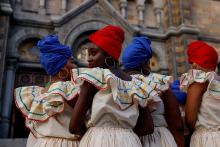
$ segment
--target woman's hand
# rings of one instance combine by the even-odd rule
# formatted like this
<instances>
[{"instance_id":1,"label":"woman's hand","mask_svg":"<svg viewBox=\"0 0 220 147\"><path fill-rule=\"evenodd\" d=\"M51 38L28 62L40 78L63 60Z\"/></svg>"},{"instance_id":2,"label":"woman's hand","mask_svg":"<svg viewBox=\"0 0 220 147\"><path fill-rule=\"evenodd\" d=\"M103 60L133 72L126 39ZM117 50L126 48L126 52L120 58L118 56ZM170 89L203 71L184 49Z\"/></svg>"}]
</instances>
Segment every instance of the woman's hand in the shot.
<instances>
[{"instance_id":1,"label":"woman's hand","mask_svg":"<svg viewBox=\"0 0 220 147\"><path fill-rule=\"evenodd\" d=\"M136 125L133 130L138 136L143 136L151 134L154 132L154 126L152 117L150 112L148 108L148 107L143 108L139 106L139 115Z\"/></svg>"}]
</instances>

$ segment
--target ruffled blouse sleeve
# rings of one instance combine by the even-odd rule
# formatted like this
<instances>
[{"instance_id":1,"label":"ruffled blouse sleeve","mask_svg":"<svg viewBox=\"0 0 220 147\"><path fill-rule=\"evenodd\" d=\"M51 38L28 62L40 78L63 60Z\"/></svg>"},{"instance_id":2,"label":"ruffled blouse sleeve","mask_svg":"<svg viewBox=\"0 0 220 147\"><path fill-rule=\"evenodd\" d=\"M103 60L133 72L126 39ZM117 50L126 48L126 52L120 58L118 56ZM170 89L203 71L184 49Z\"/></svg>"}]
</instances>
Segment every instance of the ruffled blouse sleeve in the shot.
<instances>
[{"instance_id":1,"label":"ruffled blouse sleeve","mask_svg":"<svg viewBox=\"0 0 220 147\"><path fill-rule=\"evenodd\" d=\"M216 73L212 71L213 72L206 72L199 70L191 69L193 70L189 70L189 72L182 75L180 79L180 89L186 92L187 92L188 88L191 84L195 82L199 83L203 83L208 82L208 84L207 91L210 96L211 94L211 97L216 99L220 99L220 78Z\"/></svg>"},{"instance_id":2,"label":"ruffled blouse sleeve","mask_svg":"<svg viewBox=\"0 0 220 147\"><path fill-rule=\"evenodd\" d=\"M117 77L107 69L97 68L90 68L92 69L85 68L82 68L78 69L73 69L72 72L74 79L73 77L73 82L80 85L85 81L86 81L94 85L97 89L102 90L110 90L112 93L114 102L119 105L121 109L125 109L132 105L135 102L139 103L142 107L146 106L149 100L154 101L160 101L157 93L154 89L143 82L134 78L133 77L131 81L125 81Z\"/></svg>"},{"instance_id":3,"label":"ruffled blouse sleeve","mask_svg":"<svg viewBox=\"0 0 220 147\"><path fill-rule=\"evenodd\" d=\"M199 70L191 69L193 70L189 70L188 73L186 73L182 74L181 78L180 79L180 89L186 92L187 92L188 87L193 83L195 82L200 83L210 82L213 78L213 74L210 72L206 72Z\"/></svg>"},{"instance_id":4,"label":"ruffled blouse sleeve","mask_svg":"<svg viewBox=\"0 0 220 147\"><path fill-rule=\"evenodd\" d=\"M168 76L155 73L151 73L148 77L145 77L145 79L148 84L149 85L155 89L156 91L163 92L169 89L171 84L173 83L174 79L172 76Z\"/></svg>"},{"instance_id":5,"label":"ruffled blouse sleeve","mask_svg":"<svg viewBox=\"0 0 220 147\"><path fill-rule=\"evenodd\" d=\"M76 86L69 81L65 82L58 82L51 85L47 92L42 94L43 87L35 86L20 87L15 89L15 101L16 105L18 108L26 118L30 120L41 121L45 121L55 114L60 113L63 111L64 107L64 99L68 101L74 98L78 95L78 90L77 86Z\"/></svg>"}]
</instances>

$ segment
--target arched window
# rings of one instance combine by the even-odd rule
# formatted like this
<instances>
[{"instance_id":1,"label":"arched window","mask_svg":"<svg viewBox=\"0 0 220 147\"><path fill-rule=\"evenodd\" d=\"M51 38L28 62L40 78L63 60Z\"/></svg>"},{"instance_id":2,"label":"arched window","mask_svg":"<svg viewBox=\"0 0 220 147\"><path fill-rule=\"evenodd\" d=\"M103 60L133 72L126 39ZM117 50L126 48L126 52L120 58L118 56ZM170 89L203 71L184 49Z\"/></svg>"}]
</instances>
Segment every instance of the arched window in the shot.
<instances>
[{"instance_id":1,"label":"arched window","mask_svg":"<svg viewBox=\"0 0 220 147\"><path fill-rule=\"evenodd\" d=\"M88 36L92 33L96 31L94 30L89 31L85 32L78 36L75 42L74 42L72 46L73 50L73 55L76 61L76 64L78 64L78 66L86 66L87 64L88 54L87 47L85 45L86 42L88 42Z\"/></svg>"},{"instance_id":2,"label":"arched window","mask_svg":"<svg viewBox=\"0 0 220 147\"><path fill-rule=\"evenodd\" d=\"M19 59L21 61L39 62L39 50L36 46L36 45L39 40L38 38L31 38L27 39L21 43L18 49Z\"/></svg>"}]
</instances>

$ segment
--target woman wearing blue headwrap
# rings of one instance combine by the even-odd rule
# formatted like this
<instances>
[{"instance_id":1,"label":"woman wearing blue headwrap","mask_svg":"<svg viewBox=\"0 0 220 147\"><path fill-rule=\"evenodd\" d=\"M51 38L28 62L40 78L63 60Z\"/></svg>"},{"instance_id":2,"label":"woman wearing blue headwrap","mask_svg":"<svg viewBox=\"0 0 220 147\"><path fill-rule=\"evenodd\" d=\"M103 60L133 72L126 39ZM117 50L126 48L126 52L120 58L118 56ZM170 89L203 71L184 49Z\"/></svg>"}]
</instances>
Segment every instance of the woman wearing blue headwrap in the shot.
<instances>
[{"instance_id":1,"label":"woman wearing blue headwrap","mask_svg":"<svg viewBox=\"0 0 220 147\"><path fill-rule=\"evenodd\" d=\"M70 72L75 66L72 62L72 53L70 47L64 45L60 43L57 36L53 35L49 35L38 42L37 46L40 50L40 61L43 67L51 78L49 83L44 87L34 86L20 87L15 89L15 100L16 106L19 108L26 119L26 125L30 130L30 134L27 143L27 147L78 147L79 141L78 142L79 136L77 135L71 134L68 129L72 111L76 101L79 91L79 87L70 82L71 76Z\"/></svg>"},{"instance_id":2,"label":"woman wearing blue headwrap","mask_svg":"<svg viewBox=\"0 0 220 147\"><path fill-rule=\"evenodd\" d=\"M131 75L145 82L160 94L161 101L158 105L153 104L149 104L148 107L151 111L151 115L153 119L154 125L155 126L153 134L140 137L142 142L143 147L178 147L183 147L184 145L183 125L180 113L178 104L176 101L175 95L172 92L169 87L172 82L173 78L171 76L167 76L153 73L150 73L150 68L149 63L151 56L152 58L152 53L151 42L149 38L142 36L144 37L134 37L133 41L125 49L122 56L122 62L126 71Z\"/></svg>"}]
</instances>

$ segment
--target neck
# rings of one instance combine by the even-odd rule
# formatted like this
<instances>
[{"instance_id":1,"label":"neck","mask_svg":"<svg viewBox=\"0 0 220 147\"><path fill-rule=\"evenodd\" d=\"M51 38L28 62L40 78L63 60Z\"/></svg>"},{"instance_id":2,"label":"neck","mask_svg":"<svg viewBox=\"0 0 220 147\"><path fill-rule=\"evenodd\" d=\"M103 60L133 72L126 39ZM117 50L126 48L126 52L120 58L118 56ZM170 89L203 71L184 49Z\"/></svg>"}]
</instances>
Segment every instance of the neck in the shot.
<instances>
[{"instance_id":1,"label":"neck","mask_svg":"<svg viewBox=\"0 0 220 147\"><path fill-rule=\"evenodd\" d=\"M52 85L54 83L61 81L65 81L65 80L58 78L60 77L54 76L50 76L50 81L45 84L45 88L49 88L51 84Z\"/></svg>"},{"instance_id":2,"label":"neck","mask_svg":"<svg viewBox=\"0 0 220 147\"><path fill-rule=\"evenodd\" d=\"M66 81L63 79L58 78L60 77L54 76L52 78L51 76L51 81L49 82L54 83L60 81Z\"/></svg>"},{"instance_id":3,"label":"neck","mask_svg":"<svg viewBox=\"0 0 220 147\"><path fill-rule=\"evenodd\" d=\"M146 72L143 70L140 69L142 68L138 68L134 69L128 69L124 71L130 75L139 74L146 76L147 76L151 73L150 72Z\"/></svg>"}]
</instances>

